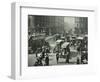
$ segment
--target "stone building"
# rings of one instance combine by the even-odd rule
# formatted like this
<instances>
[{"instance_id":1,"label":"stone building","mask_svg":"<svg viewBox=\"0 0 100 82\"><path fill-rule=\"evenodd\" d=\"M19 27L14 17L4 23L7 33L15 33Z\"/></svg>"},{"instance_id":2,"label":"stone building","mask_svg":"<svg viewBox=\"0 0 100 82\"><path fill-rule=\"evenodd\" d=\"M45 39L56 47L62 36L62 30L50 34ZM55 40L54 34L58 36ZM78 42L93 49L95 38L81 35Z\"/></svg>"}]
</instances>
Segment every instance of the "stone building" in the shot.
<instances>
[{"instance_id":1,"label":"stone building","mask_svg":"<svg viewBox=\"0 0 100 82\"><path fill-rule=\"evenodd\" d=\"M88 18L86 17L75 17L75 25L76 33L81 34L87 34L88 32Z\"/></svg>"},{"instance_id":2,"label":"stone building","mask_svg":"<svg viewBox=\"0 0 100 82\"><path fill-rule=\"evenodd\" d=\"M63 33L64 29L64 17L58 16L46 16L32 15L34 16L30 15L28 17L28 24L29 30L30 30L35 33L45 33L47 35L52 35L58 33Z\"/></svg>"}]
</instances>

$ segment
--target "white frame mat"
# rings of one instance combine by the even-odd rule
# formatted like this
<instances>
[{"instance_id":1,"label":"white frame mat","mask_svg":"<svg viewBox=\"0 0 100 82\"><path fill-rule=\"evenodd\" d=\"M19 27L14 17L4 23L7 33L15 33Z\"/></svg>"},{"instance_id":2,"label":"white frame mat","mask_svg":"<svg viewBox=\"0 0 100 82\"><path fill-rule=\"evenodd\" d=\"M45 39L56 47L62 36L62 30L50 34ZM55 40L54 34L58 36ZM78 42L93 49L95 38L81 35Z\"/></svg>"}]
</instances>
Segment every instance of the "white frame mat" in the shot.
<instances>
[{"instance_id":1,"label":"white frame mat","mask_svg":"<svg viewBox=\"0 0 100 82\"><path fill-rule=\"evenodd\" d=\"M27 79L42 78L57 77L73 75L84 75L95 74L96 70L95 59L95 51L93 46L95 46L95 45L91 43L95 42L96 30L95 26L96 14L96 10L95 8L79 7L68 6L64 7L53 5L36 4L32 3L12 3L12 35L11 33L12 39L11 41L12 45L12 55L11 60L12 58L11 69L11 75L13 79ZM72 65L56 66L38 67L28 67L27 62L27 28L28 24L27 23L27 16L28 14L41 15L51 15L68 16L77 16L88 17L89 19L88 24L88 33L89 39L88 43L89 47L88 46L89 54L89 61L88 65Z\"/></svg>"}]
</instances>

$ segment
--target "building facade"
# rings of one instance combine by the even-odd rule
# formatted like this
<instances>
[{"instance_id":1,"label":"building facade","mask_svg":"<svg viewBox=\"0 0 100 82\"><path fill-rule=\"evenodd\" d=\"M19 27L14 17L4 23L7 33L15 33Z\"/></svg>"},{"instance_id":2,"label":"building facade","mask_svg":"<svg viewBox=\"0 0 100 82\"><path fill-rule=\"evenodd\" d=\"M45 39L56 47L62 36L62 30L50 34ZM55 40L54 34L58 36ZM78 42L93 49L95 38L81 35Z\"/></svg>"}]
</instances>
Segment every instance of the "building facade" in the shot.
<instances>
[{"instance_id":1,"label":"building facade","mask_svg":"<svg viewBox=\"0 0 100 82\"><path fill-rule=\"evenodd\" d=\"M58 33L63 33L64 29L64 17L58 16L44 16L32 15L34 16L30 15L28 17L28 24L29 30L30 30L34 33L45 33L47 35L52 35Z\"/></svg>"},{"instance_id":2,"label":"building facade","mask_svg":"<svg viewBox=\"0 0 100 82\"><path fill-rule=\"evenodd\" d=\"M76 33L81 34L88 34L88 18L86 17L75 17L75 27Z\"/></svg>"}]
</instances>

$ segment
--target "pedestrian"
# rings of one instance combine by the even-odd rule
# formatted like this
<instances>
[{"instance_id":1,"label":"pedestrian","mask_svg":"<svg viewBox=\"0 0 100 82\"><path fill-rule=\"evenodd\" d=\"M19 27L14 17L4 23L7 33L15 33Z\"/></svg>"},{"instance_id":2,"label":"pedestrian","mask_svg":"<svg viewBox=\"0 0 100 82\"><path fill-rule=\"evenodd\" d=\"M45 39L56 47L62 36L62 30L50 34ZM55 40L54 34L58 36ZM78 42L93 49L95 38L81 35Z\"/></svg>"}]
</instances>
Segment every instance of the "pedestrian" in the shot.
<instances>
[{"instance_id":1,"label":"pedestrian","mask_svg":"<svg viewBox=\"0 0 100 82\"><path fill-rule=\"evenodd\" d=\"M77 64L80 64L80 60L77 56Z\"/></svg>"},{"instance_id":2,"label":"pedestrian","mask_svg":"<svg viewBox=\"0 0 100 82\"><path fill-rule=\"evenodd\" d=\"M67 52L66 61L66 63L69 63L70 55L70 49L68 44L66 48Z\"/></svg>"},{"instance_id":3,"label":"pedestrian","mask_svg":"<svg viewBox=\"0 0 100 82\"><path fill-rule=\"evenodd\" d=\"M64 50L64 56L67 52L66 48L65 47Z\"/></svg>"},{"instance_id":4,"label":"pedestrian","mask_svg":"<svg viewBox=\"0 0 100 82\"><path fill-rule=\"evenodd\" d=\"M46 54L45 61L45 65L48 66L49 66L49 58L48 54Z\"/></svg>"},{"instance_id":5,"label":"pedestrian","mask_svg":"<svg viewBox=\"0 0 100 82\"><path fill-rule=\"evenodd\" d=\"M42 61L42 60L39 56L38 64L39 66L43 66Z\"/></svg>"},{"instance_id":6,"label":"pedestrian","mask_svg":"<svg viewBox=\"0 0 100 82\"><path fill-rule=\"evenodd\" d=\"M59 58L59 52L57 52L56 55L57 64L58 64Z\"/></svg>"},{"instance_id":7,"label":"pedestrian","mask_svg":"<svg viewBox=\"0 0 100 82\"><path fill-rule=\"evenodd\" d=\"M42 49L42 60L45 56L45 49Z\"/></svg>"},{"instance_id":8,"label":"pedestrian","mask_svg":"<svg viewBox=\"0 0 100 82\"><path fill-rule=\"evenodd\" d=\"M37 58L38 56L38 48L35 53L36 55Z\"/></svg>"},{"instance_id":9,"label":"pedestrian","mask_svg":"<svg viewBox=\"0 0 100 82\"><path fill-rule=\"evenodd\" d=\"M36 61L34 65L34 66L38 66L38 61Z\"/></svg>"},{"instance_id":10,"label":"pedestrian","mask_svg":"<svg viewBox=\"0 0 100 82\"><path fill-rule=\"evenodd\" d=\"M66 63L69 63L69 60L70 56L69 51L66 57Z\"/></svg>"},{"instance_id":11,"label":"pedestrian","mask_svg":"<svg viewBox=\"0 0 100 82\"><path fill-rule=\"evenodd\" d=\"M49 48L46 48L45 52L48 53L50 53Z\"/></svg>"},{"instance_id":12,"label":"pedestrian","mask_svg":"<svg viewBox=\"0 0 100 82\"><path fill-rule=\"evenodd\" d=\"M38 56L37 59L34 65L35 66L43 66L42 61Z\"/></svg>"}]
</instances>

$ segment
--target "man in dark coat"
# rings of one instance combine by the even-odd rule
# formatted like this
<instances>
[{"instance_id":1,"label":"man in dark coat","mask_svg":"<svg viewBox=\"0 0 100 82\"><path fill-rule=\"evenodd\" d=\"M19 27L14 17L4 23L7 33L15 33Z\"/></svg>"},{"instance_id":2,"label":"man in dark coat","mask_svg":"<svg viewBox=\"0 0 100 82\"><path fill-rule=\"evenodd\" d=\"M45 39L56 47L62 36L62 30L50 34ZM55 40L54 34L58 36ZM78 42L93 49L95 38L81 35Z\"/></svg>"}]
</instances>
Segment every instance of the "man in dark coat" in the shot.
<instances>
[{"instance_id":1,"label":"man in dark coat","mask_svg":"<svg viewBox=\"0 0 100 82\"><path fill-rule=\"evenodd\" d=\"M56 53L56 59L58 64L59 56L59 52Z\"/></svg>"},{"instance_id":2,"label":"man in dark coat","mask_svg":"<svg viewBox=\"0 0 100 82\"><path fill-rule=\"evenodd\" d=\"M66 63L69 63L70 55L70 49L68 44L66 48L67 52L66 61Z\"/></svg>"},{"instance_id":3,"label":"man in dark coat","mask_svg":"<svg viewBox=\"0 0 100 82\"><path fill-rule=\"evenodd\" d=\"M48 54L46 54L45 61L45 65L48 66L49 66L49 58Z\"/></svg>"}]
</instances>

